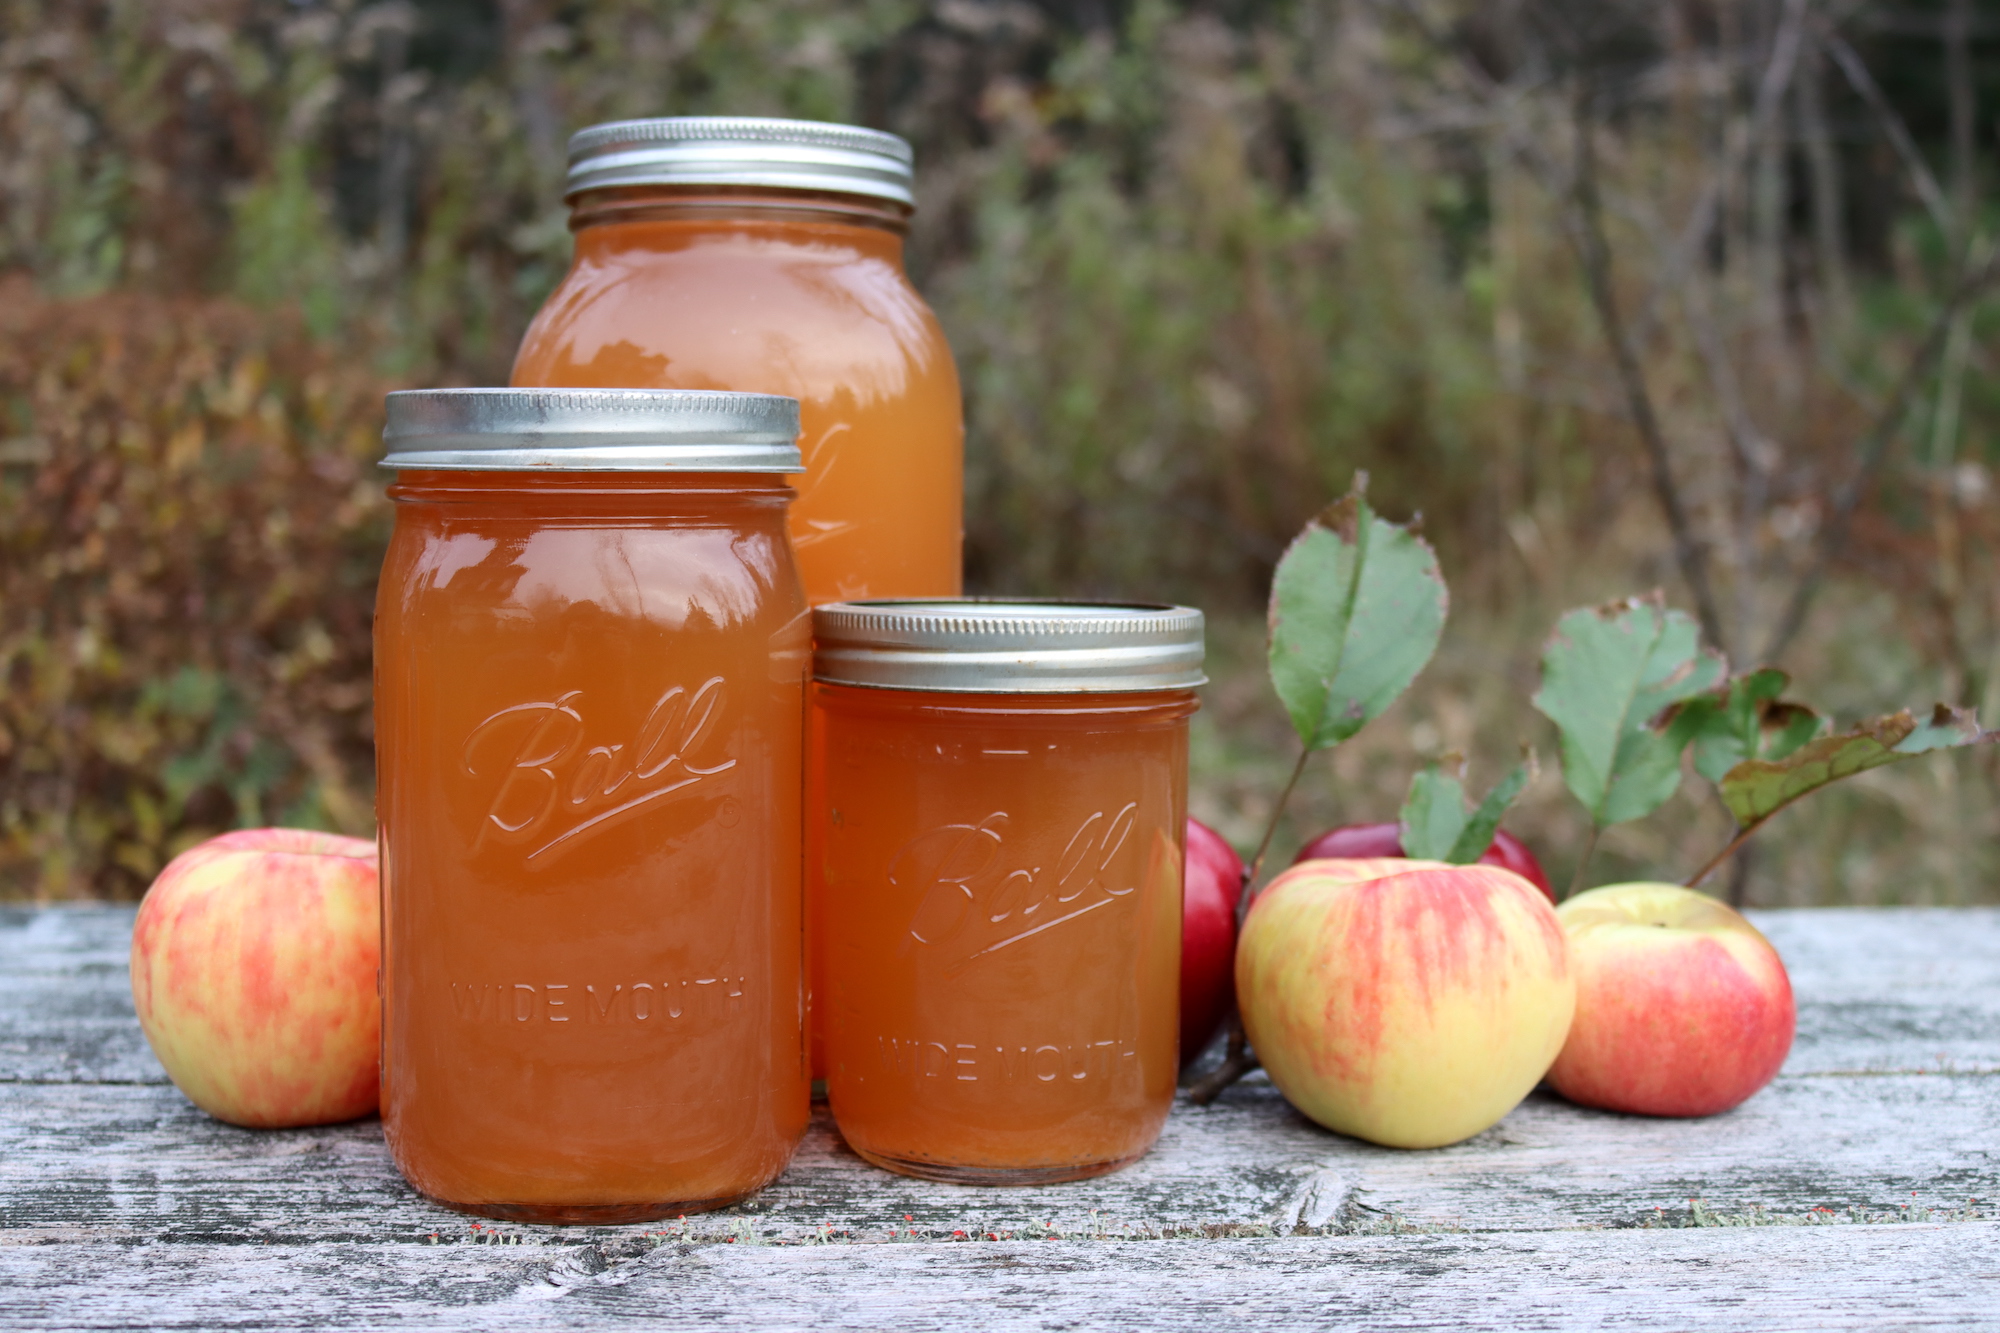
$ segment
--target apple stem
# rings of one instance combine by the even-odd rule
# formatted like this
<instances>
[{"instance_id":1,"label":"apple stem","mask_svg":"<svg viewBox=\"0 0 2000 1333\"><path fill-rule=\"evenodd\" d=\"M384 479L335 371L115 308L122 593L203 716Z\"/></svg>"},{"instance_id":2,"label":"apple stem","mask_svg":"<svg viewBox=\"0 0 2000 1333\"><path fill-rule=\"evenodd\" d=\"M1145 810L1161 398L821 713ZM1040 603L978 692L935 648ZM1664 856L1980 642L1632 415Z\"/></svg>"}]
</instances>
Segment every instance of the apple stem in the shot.
<instances>
[{"instance_id":1,"label":"apple stem","mask_svg":"<svg viewBox=\"0 0 2000 1333\"><path fill-rule=\"evenodd\" d=\"M1695 874L1687 880L1685 886L1691 889L1697 887L1746 843L1761 826L1762 820L1747 827L1741 828L1733 839Z\"/></svg>"},{"instance_id":2,"label":"apple stem","mask_svg":"<svg viewBox=\"0 0 2000 1333\"><path fill-rule=\"evenodd\" d=\"M1240 1014L1233 1012L1230 1020L1226 1058L1220 1066L1193 1086L1189 1094L1191 1105L1207 1107L1228 1087L1259 1066L1257 1059L1249 1050L1246 1036Z\"/></svg>"},{"instance_id":3,"label":"apple stem","mask_svg":"<svg viewBox=\"0 0 2000 1333\"><path fill-rule=\"evenodd\" d=\"M1603 828L1593 820L1570 884L1564 895L1565 899L1573 896L1583 889L1588 868Z\"/></svg>"}]
</instances>

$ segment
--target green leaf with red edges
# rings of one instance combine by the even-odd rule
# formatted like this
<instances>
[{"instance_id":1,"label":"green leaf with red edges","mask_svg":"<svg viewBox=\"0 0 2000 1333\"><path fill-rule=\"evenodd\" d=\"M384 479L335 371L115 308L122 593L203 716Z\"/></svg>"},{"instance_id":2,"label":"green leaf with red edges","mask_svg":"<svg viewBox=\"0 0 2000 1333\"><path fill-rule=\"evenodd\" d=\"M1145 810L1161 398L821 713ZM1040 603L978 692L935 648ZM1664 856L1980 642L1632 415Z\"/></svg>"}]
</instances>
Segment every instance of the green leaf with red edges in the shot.
<instances>
[{"instance_id":1,"label":"green leaf with red edges","mask_svg":"<svg viewBox=\"0 0 2000 1333\"><path fill-rule=\"evenodd\" d=\"M1629 598L1568 613L1559 622L1542 656L1543 684L1532 701L1558 728L1565 783L1600 827L1645 816L1669 798L1678 787L1684 740L1657 724L1670 706L1709 691L1727 672L1721 657L1700 647L1697 624L1683 613L1667 609L1658 592L1644 598Z\"/></svg>"},{"instance_id":2,"label":"green leaf with red edges","mask_svg":"<svg viewBox=\"0 0 2000 1333\"><path fill-rule=\"evenodd\" d=\"M1269 667L1273 685L1308 751L1343 742L1389 706L1405 690L1435 651L1447 610L1447 593L1435 554L1412 527L1391 523L1376 516L1363 497L1364 477L1358 477L1353 491L1307 524L1282 557L1274 574L1269 609Z\"/></svg>"},{"instance_id":3,"label":"green leaf with red edges","mask_svg":"<svg viewBox=\"0 0 2000 1333\"><path fill-rule=\"evenodd\" d=\"M1837 780L1926 753L1993 741L1997 733L1982 730L1972 710L1952 708L1939 704L1928 719L1920 722L1907 710L1865 722L1849 731L1812 740L1779 759L1750 759L1739 762L1722 776L1719 786L1722 798L1741 826L1747 829L1763 822L1794 801Z\"/></svg>"}]
</instances>

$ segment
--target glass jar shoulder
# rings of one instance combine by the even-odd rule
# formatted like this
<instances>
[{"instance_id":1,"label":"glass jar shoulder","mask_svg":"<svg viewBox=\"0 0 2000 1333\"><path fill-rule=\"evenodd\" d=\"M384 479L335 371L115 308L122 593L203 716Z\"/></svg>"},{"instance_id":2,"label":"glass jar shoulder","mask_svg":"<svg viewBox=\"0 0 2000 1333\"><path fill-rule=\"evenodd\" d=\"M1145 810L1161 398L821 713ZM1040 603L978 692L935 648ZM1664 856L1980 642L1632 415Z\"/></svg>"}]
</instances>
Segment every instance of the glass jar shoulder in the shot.
<instances>
[{"instance_id":1,"label":"glass jar shoulder","mask_svg":"<svg viewBox=\"0 0 2000 1333\"><path fill-rule=\"evenodd\" d=\"M378 617L390 622L471 615L518 623L579 610L652 624L661 629L754 630L772 634L801 615L804 601L784 527L784 488L765 496L655 495L614 490L608 494L538 497L461 483L435 486L405 484L391 490L399 502L378 596Z\"/></svg>"},{"instance_id":2,"label":"glass jar shoulder","mask_svg":"<svg viewBox=\"0 0 2000 1333\"><path fill-rule=\"evenodd\" d=\"M813 390L840 385L865 393L878 384L931 380L956 384L956 373L940 324L901 268L897 248L840 243L825 237L766 228L741 233L657 223L628 223L589 229L579 236L577 260L532 322L515 363L513 383L615 384L702 388L757 388L819 396Z\"/></svg>"}]
</instances>

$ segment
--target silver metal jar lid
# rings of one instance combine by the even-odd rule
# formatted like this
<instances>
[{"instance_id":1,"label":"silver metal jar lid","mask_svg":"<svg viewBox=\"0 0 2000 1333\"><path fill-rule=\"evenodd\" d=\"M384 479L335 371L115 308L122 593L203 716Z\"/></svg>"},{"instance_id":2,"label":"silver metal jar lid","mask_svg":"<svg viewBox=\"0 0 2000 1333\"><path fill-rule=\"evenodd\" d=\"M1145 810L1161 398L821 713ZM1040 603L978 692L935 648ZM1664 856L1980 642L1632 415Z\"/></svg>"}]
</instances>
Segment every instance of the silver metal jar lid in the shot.
<instances>
[{"instance_id":1,"label":"silver metal jar lid","mask_svg":"<svg viewBox=\"0 0 2000 1333\"><path fill-rule=\"evenodd\" d=\"M1204 620L1200 610L1163 604L1104 604L1031 600L916 599L831 603L814 608L815 679L828 683L911 690L989 693L1081 693L1189 689L1203 684Z\"/></svg>"},{"instance_id":2,"label":"silver metal jar lid","mask_svg":"<svg viewBox=\"0 0 2000 1333\"><path fill-rule=\"evenodd\" d=\"M913 154L909 144L897 135L853 126L800 120L723 117L679 117L605 123L584 129L570 138L566 199L592 189L642 185L679 184L778 188L847 193L886 199L913 207Z\"/></svg>"},{"instance_id":3,"label":"silver metal jar lid","mask_svg":"<svg viewBox=\"0 0 2000 1333\"><path fill-rule=\"evenodd\" d=\"M798 445L799 409L797 399L775 395L715 391L551 388L452 388L400 391L387 394L384 467L399 469L796 473L804 470Z\"/></svg>"}]
</instances>

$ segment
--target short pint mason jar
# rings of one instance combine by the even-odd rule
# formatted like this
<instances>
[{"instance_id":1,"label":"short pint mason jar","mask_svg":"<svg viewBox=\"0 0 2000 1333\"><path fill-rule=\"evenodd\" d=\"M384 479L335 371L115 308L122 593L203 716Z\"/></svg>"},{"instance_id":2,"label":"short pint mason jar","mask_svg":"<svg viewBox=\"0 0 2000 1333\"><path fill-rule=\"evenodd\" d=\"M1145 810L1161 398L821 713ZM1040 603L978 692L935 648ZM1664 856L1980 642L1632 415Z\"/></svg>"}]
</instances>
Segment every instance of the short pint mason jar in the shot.
<instances>
[{"instance_id":1,"label":"short pint mason jar","mask_svg":"<svg viewBox=\"0 0 2000 1333\"><path fill-rule=\"evenodd\" d=\"M537 1222L632 1222L719 1206L758 1190L785 1167L809 1115L801 1033L800 775L810 629L785 530L790 475L799 469L796 402L768 395L699 392L458 389L390 394L385 431L396 519L377 598L375 671L383 925L383 1119L397 1166L424 1195L469 1212Z\"/></svg>"},{"instance_id":2,"label":"short pint mason jar","mask_svg":"<svg viewBox=\"0 0 2000 1333\"><path fill-rule=\"evenodd\" d=\"M1153 1145L1171 1105L1177 1070L1178 985L1188 724L1202 677L1202 613L1182 607L979 601L879 601L818 607L807 800L808 890L816 1005L824 1023L827 1093L841 1134L867 1160L903 1174L963 1183L1026 1184L1085 1178L1125 1166Z\"/></svg>"}]
</instances>

